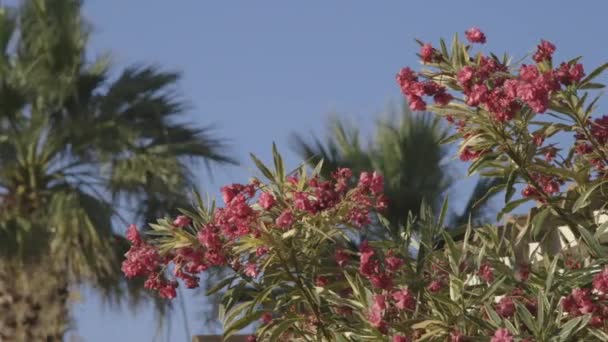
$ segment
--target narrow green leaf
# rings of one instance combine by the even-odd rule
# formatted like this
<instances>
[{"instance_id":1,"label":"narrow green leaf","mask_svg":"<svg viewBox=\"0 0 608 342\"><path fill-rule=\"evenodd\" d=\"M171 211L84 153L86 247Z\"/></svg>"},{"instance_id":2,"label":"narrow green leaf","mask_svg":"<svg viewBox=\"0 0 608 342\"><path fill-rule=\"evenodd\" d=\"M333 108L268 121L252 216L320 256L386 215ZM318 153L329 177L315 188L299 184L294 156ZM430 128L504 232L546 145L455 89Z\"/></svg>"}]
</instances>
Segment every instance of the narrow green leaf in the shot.
<instances>
[{"instance_id":1,"label":"narrow green leaf","mask_svg":"<svg viewBox=\"0 0 608 342\"><path fill-rule=\"evenodd\" d=\"M285 177L285 169L283 161L275 143L273 141L272 148L272 149L274 165L277 177L277 181L278 183L282 183L284 181Z\"/></svg>"},{"instance_id":2,"label":"narrow green leaf","mask_svg":"<svg viewBox=\"0 0 608 342\"><path fill-rule=\"evenodd\" d=\"M449 200L447 195L444 200L442 205L438 222L438 226L441 227L443 227L447 213L448 209Z\"/></svg>"},{"instance_id":3,"label":"narrow green leaf","mask_svg":"<svg viewBox=\"0 0 608 342\"><path fill-rule=\"evenodd\" d=\"M555 256L550 266L547 271L547 278L545 284L545 291L550 292L552 288L553 282L557 269L557 264L559 260L559 257Z\"/></svg>"},{"instance_id":4,"label":"narrow green leaf","mask_svg":"<svg viewBox=\"0 0 608 342\"><path fill-rule=\"evenodd\" d=\"M268 180L272 181L274 180L274 176L270 170L253 154L250 154L250 156L256 165L256 166Z\"/></svg>"},{"instance_id":5,"label":"narrow green leaf","mask_svg":"<svg viewBox=\"0 0 608 342\"><path fill-rule=\"evenodd\" d=\"M298 320L299 319L293 318L291 319L282 320L282 322L278 324L273 328L269 338L268 341L279 341L279 337L288 329L294 325Z\"/></svg>"},{"instance_id":6,"label":"narrow green leaf","mask_svg":"<svg viewBox=\"0 0 608 342\"><path fill-rule=\"evenodd\" d=\"M575 213L582 208L585 207L590 204L589 198L596 189L602 185L608 182L608 180L604 180L604 181L598 183L593 186L586 191L577 199L573 205L572 210L573 213Z\"/></svg>"},{"instance_id":7,"label":"narrow green leaf","mask_svg":"<svg viewBox=\"0 0 608 342\"><path fill-rule=\"evenodd\" d=\"M228 326L225 326L224 329L223 340L227 340L228 338L257 320L263 315L263 311L257 311L246 315Z\"/></svg>"},{"instance_id":8,"label":"narrow green leaf","mask_svg":"<svg viewBox=\"0 0 608 342\"><path fill-rule=\"evenodd\" d=\"M543 209L535 215L532 219L530 223L531 227L532 239L536 239L541 231L545 220L551 210L549 207Z\"/></svg>"},{"instance_id":9,"label":"narrow green leaf","mask_svg":"<svg viewBox=\"0 0 608 342\"><path fill-rule=\"evenodd\" d=\"M539 328L535 323L535 320L532 315L525 306L520 303L517 301L514 302L518 316L523 322L529 330L533 332L536 336L538 334Z\"/></svg>"},{"instance_id":10,"label":"narrow green leaf","mask_svg":"<svg viewBox=\"0 0 608 342\"><path fill-rule=\"evenodd\" d=\"M602 257L604 253L602 248L599 242L591 232L585 228L579 225L577 228L582 237L590 251L593 254L597 257Z\"/></svg>"},{"instance_id":11,"label":"narrow green leaf","mask_svg":"<svg viewBox=\"0 0 608 342\"><path fill-rule=\"evenodd\" d=\"M522 204L527 202L530 200L527 198L523 198L507 203L505 206L497 216L497 221L500 221L505 214L509 213Z\"/></svg>"},{"instance_id":12,"label":"narrow green leaf","mask_svg":"<svg viewBox=\"0 0 608 342\"><path fill-rule=\"evenodd\" d=\"M600 66L594 70L586 77L580 82L580 84L579 88L581 88L588 84L591 81L598 76L604 71L608 68L608 63L604 63L604 64Z\"/></svg>"},{"instance_id":13,"label":"narrow green leaf","mask_svg":"<svg viewBox=\"0 0 608 342\"><path fill-rule=\"evenodd\" d=\"M236 276L231 276L222 280L212 287L206 292L207 297L208 296L212 295L226 287L230 285L236 278Z\"/></svg>"},{"instance_id":14,"label":"narrow green leaf","mask_svg":"<svg viewBox=\"0 0 608 342\"><path fill-rule=\"evenodd\" d=\"M508 203L514 194L515 192L514 184L517 177L516 169L513 169L509 174L505 187L506 191L505 192L505 203Z\"/></svg>"}]
</instances>

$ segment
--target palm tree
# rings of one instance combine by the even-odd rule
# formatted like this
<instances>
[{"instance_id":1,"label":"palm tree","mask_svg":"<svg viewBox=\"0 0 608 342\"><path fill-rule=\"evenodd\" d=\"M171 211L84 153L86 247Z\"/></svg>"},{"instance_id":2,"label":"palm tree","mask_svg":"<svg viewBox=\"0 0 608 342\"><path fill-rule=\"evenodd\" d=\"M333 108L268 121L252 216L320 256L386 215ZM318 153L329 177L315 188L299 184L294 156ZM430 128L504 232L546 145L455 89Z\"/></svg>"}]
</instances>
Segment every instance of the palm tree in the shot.
<instances>
[{"instance_id":1,"label":"palm tree","mask_svg":"<svg viewBox=\"0 0 608 342\"><path fill-rule=\"evenodd\" d=\"M379 120L376 126L372 141L368 144L364 144L360 133L357 128L338 119L331 119L329 126L329 134L326 141L315 136L311 142L297 133L293 138L294 148L299 155L313 165L323 158L323 174L326 178L339 167L350 167L355 173L373 170L379 171L385 177L385 193L389 200L389 209L385 215L390 225L391 234L397 234L398 227L402 226L410 213L420 213L421 203L425 202L437 210L456 180L451 176L455 170L446 161L450 152L440 141L448 136L449 131L437 116L426 113L411 114L406 103L399 111L391 110L386 118ZM471 215L475 220L483 217L488 198L482 198L501 179L482 180L476 185L472 195L467 200L467 205L462 213L453 213L451 222L456 226L466 223Z\"/></svg>"},{"instance_id":2,"label":"palm tree","mask_svg":"<svg viewBox=\"0 0 608 342\"><path fill-rule=\"evenodd\" d=\"M110 299L120 298L128 286L121 282L120 263L127 246L113 228L115 224L123 225L128 221L151 222L157 217L175 213L175 208L187 206L195 178L188 168L197 163L233 163L224 153L225 144L211 136L211 130L186 123L183 118L185 106L175 88L179 74L148 66L130 67L111 78L108 59L86 60L85 51L89 29L81 17L80 0L24 0L18 8L0 7L0 312L0 341L60 341L69 325L69 294L72 287L86 282L99 290Z\"/></svg>"}]
</instances>

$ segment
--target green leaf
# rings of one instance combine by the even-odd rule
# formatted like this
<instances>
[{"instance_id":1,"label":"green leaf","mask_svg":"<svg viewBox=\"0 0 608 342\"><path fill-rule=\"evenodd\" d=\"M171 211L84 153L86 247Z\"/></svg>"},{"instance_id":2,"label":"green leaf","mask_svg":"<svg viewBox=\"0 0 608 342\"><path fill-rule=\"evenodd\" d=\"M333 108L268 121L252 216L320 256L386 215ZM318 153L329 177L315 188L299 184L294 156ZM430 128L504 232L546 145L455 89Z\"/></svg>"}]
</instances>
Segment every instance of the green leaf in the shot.
<instances>
[{"instance_id":1,"label":"green leaf","mask_svg":"<svg viewBox=\"0 0 608 342\"><path fill-rule=\"evenodd\" d=\"M447 195L444 200L441 208L440 215L438 221L438 226L440 227L444 226L443 225L447 214L449 201Z\"/></svg>"},{"instance_id":2,"label":"green leaf","mask_svg":"<svg viewBox=\"0 0 608 342\"><path fill-rule=\"evenodd\" d=\"M442 145L452 143L456 141L462 137L463 136L459 133L455 133L457 134L450 135L443 138L438 143Z\"/></svg>"},{"instance_id":3,"label":"green leaf","mask_svg":"<svg viewBox=\"0 0 608 342\"><path fill-rule=\"evenodd\" d=\"M574 331L573 331L583 320L585 316L581 316L575 318L568 321L563 325L561 327L559 337L559 341L563 342L568 341L570 341L570 338Z\"/></svg>"},{"instance_id":4,"label":"green leaf","mask_svg":"<svg viewBox=\"0 0 608 342\"><path fill-rule=\"evenodd\" d=\"M487 192L480 198L474 203L472 207L475 208L480 204L485 202L489 197L505 189L506 185L503 183L494 186L487 190Z\"/></svg>"},{"instance_id":5,"label":"green leaf","mask_svg":"<svg viewBox=\"0 0 608 342\"><path fill-rule=\"evenodd\" d=\"M499 278L499 279L492 283L484 293L480 300L481 303L485 303L490 299L488 298L493 297L496 292L500 287L506 279L506 278L507 277L503 276Z\"/></svg>"},{"instance_id":6,"label":"green leaf","mask_svg":"<svg viewBox=\"0 0 608 342\"><path fill-rule=\"evenodd\" d=\"M311 177L314 177L320 175L323 167L324 161L322 158L316 165L312 172Z\"/></svg>"},{"instance_id":7,"label":"green leaf","mask_svg":"<svg viewBox=\"0 0 608 342\"><path fill-rule=\"evenodd\" d=\"M207 289L206 295L209 296L214 294L227 286L229 286L236 278L236 276L231 276L229 277L224 279L219 282L208 290Z\"/></svg>"},{"instance_id":8,"label":"green leaf","mask_svg":"<svg viewBox=\"0 0 608 342\"><path fill-rule=\"evenodd\" d=\"M586 77L580 82L580 84L579 88L584 89L581 87L583 87L588 84L592 80L598 76L604 71L608 68L608 63L604 63L604 64L600 66L594 70Z\"/></svg>"},{"instance_id":9,"label":"green leaf","mask_svg":"<svg viewBox=\"0 0 608 342\"><path fill-rule=\"evenodd\" d=\"M257 311L248 314L233 323L228 326L225 326L224 329L223 340L227 340L228 338L257 320L263 315L263 311Z\"/></svg>"},{"instance_id":10,"label":"green leaf","mask_svg":"<svg viewBox=\"0 0 608 342\"><path fill-rule=\"evenodd\" d=\"M505 187L506 191L505 192L505 203L508 203L514 194L515 192L514 184L517 177L517 173L515 168L509 174Z\"/></svg>"},{"instance_id":11,"label":"green leaf","mask_svg":"<svg viewBox=\"0 0 608 342\"><path fill-rule=\"evenodd\" d=\"M578 225L577 228L581 236L592 253L593 254L597 257L602 257L604 254L603 250L597 238L588 230L580 225Z\"/></svg>"},{"instance_id":12,"label":"green leaf","mask_svg":"<svg viewBox=\"0 0 608 342\"><path fill-rule=\"evenodd\" d=\"M578 88L582 90L595 89L600 89L605 88L605 86L604 84L596 83L587 83L585 84L578 87Z\"/></svg>"},{"instance_id":13,"label":"green leaf","mask_svg":"<svg viewBox=\"0 0 608 342\"><path fill-rule=\"evenodd\" d=\"M277 181L279 184L283 182L285 178L285 170L283 160L278 150L276 145L273 141L272 148L273 158L275 170L277 175Z\"/></svg>"},{"instance_id":14,"label":"green leaf","mask_svg":"<svg viewBox=\"0 0 608 342\"><path fill-rule=\"evenodd\" d=\"M534 333L534 335L537 335L539 330L532 315L525 306L520 303L517 301L515 301L516 310L518 314L518 316L524 323L528 329Z\"/></svg>"},{"instance_id":15,"label":"green leaf","mask_svg":"<svg viewBox=\"0 0 608 342\"><path fill-rule=\"evenodd\" d=\"M293 228L282 234L282 239L287 239L294 236L297 232L298 231L294 228Z\"/></svg>"},{"instance_id":16,"label":"green leaf","mask_svg":"<svg viewBox=\"0 0 608 342\"><path fill-rule=\"evenodd\" d=\"M274 176L270 170L253 154L250 154L250 156L256 165L257 167L268 180L272 181L274 180Z\"/></svg>"},{"instance_id":17,"label":"green leaf","mask_svg":"<svg viewBox=\"0 0 608 342\"><path fill-rule=\"evenodd\" d=\"M505 214L509 213L522 204L527 202L530 200L527 198L523 198L507 203L505 206L499 213L497 216L497 221L500 221Z\"/></svg>"},{"instance_id":18,"label":"green leaf","mask_svg":"<svg viewBox=\"0 0 608 342\"><path fill-rule=\"evenodd\" d=\"M530 227L533 239L536 239L541 230L543 226L543 224L548 214L550 213L551 209L548 207L543 209L539 212L535 214L530 223Z\"/></svg>"},{"instance_id":19,"label":"green leaf","mask_svg":"<svg viewBox=\"0 0 608 342\"><path fill-rule=\"evenodd\" d=\"M551 291L551 290L556 272L557 268L557 264L559 260L559 257L555 256L548 270L547 271L547 278L545 284L545 289L547 292Z\"/></svg>"},{"instance_id":20,"label":"green leaf","mask_svg":"<svg viewBox=\"0 0 608 342\"><path fill-rule=\"evenodd\" d=\"M273 328L269 338L268 341L278 341L282 333L283 333L297 322L298 322L298 318L294 318L290 319L287 319L283 320Z\"/></svg>"},{"instance_id":21,"label":"green leaf","mask_svg":"<svg viewBox=\"0 0 608 342\"><path fill-rule=\"evenodd\" d=\"M608 182L608 180L605 180L601 182L596 184L583 193L574 203L572 208L572 212L575 213L582 208L583 208L590 204L589 198L596 189L602 185Z\"/></svg>"}]
</instances>

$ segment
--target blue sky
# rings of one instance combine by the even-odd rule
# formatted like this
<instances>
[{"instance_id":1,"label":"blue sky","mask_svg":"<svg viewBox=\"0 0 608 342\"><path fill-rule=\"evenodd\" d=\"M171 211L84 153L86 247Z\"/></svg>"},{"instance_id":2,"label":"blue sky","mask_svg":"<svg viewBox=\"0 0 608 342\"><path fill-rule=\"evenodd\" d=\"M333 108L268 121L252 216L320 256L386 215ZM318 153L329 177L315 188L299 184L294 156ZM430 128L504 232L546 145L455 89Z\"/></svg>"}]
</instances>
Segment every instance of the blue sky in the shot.
<instances>
[{"instance_id":1,"label":"blue sky","mask_svg":"<svg viewBox=\"0 0 608 342\"><path fill-rule=\"evenodd\" d=\"M182 95L191 103L190 120L199 125L215 124L217 136L230 140L232 156L243 162L242 166L215 168L213 178L202 168L199 174L201 190L214 193L221 184L246 180L252 169L247 157L250 151L268 161L272 142L276 141L292 166L299 161L289 148L289 137L292 132L323 134L328 115L334 113L357 123L365 130L391 101L397 104L401 98L393 76L404 65L417 66L415 37L435 44L439 37L451 38L454 32L461 33L471 26L480 26L488 35L488 44L482 48L500 53L507 51L519 57L533 50L541 37L557 44L556 60L582 55L588 71L607 60L605 14L608 6L602 2L559 3L552 1L366 1L360 0L264 1L226 1L90 0L85 2L85 14L95 27L90 53L94 55L111 51L117 68L136 62L153 63L183 72ZM84 290L82 301L75 306L75 334L90 342L151 341L156 327L151 306L135 312L106 308L94 293ZM204 303L201 296L189 296L187 308L188 322L192 332L201 332L205 328L196 313ZM177 310L171 318L170 341L188 341L181 313ZM460 188L465 189L468 182L464 181Z\"/></svg>"}]
</instances>

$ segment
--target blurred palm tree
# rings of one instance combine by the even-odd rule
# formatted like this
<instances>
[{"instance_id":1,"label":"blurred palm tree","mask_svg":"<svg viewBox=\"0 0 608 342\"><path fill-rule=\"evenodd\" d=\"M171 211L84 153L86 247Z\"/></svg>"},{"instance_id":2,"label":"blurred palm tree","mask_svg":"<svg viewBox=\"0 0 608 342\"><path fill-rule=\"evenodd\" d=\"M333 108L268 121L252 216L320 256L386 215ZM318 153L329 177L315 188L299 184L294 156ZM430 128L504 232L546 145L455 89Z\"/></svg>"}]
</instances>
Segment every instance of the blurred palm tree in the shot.
<instances>
[{"instance_id":1,"label":"blurred palm tree","mask_svg":"<svg viewBox=\"0 0 608 342\"><path fill-rule=\"evenodd\" d=\"M121 299L129 287L121 281L120 262L128 246L113 228L113 223L126 224L125 215L130 221L150 222L189 204L188 194L196 179L189 169L194 163L233 163L224 153L225 144L212 136L210 129L197 127L184 121L185 106L175 89L180 75L149 66L130 67L111 78L107 58L102 58L89 62L86 53L89 29L81 16L81 2L76 0L25 0L16 8L0 6L0 313L0 341L60 341L69 325L69 297L71 288L87 282L111 300Z\"/></svg>"},{"instance_id":2,"label":"blurred palm tree","mask_svg":"<svg viewBox=\"0 0 608 342\"><path fill-rule=\"evenodd\" d=\"M397 109L389 110L387 117L378 121L371 141L366 144L362 139L361 134L356 127L336 118L332 119L329 124L329 134L325 140L314 136L312 142L297 133L293 137L293 146L297 153L312 165L323 159L322 176L329 177L338 167L350 167L355 174L365 171L376 170L385 177L385 193L389 201L388 211L384 214L390 225L389 235L398 233L399 227L405 223L409 213L419 214L422 202L427 202L433 209L438 209L448 192L456 182L453 176L456 170L446 161L450 152L446 146L440 143L450 134L448 128L441 122L439 117L426 113L411 113L406 104ZM453 213L451 222L455 227L468 222L469 216L474 221L480 221L484 216L491 196L483 197L491 188L503 180L497 179L484 179L476 184L471 196L467 198L464 211L460 213ZM376 233L385 234L380 229Z\"/></svg>"}]
</instances>

